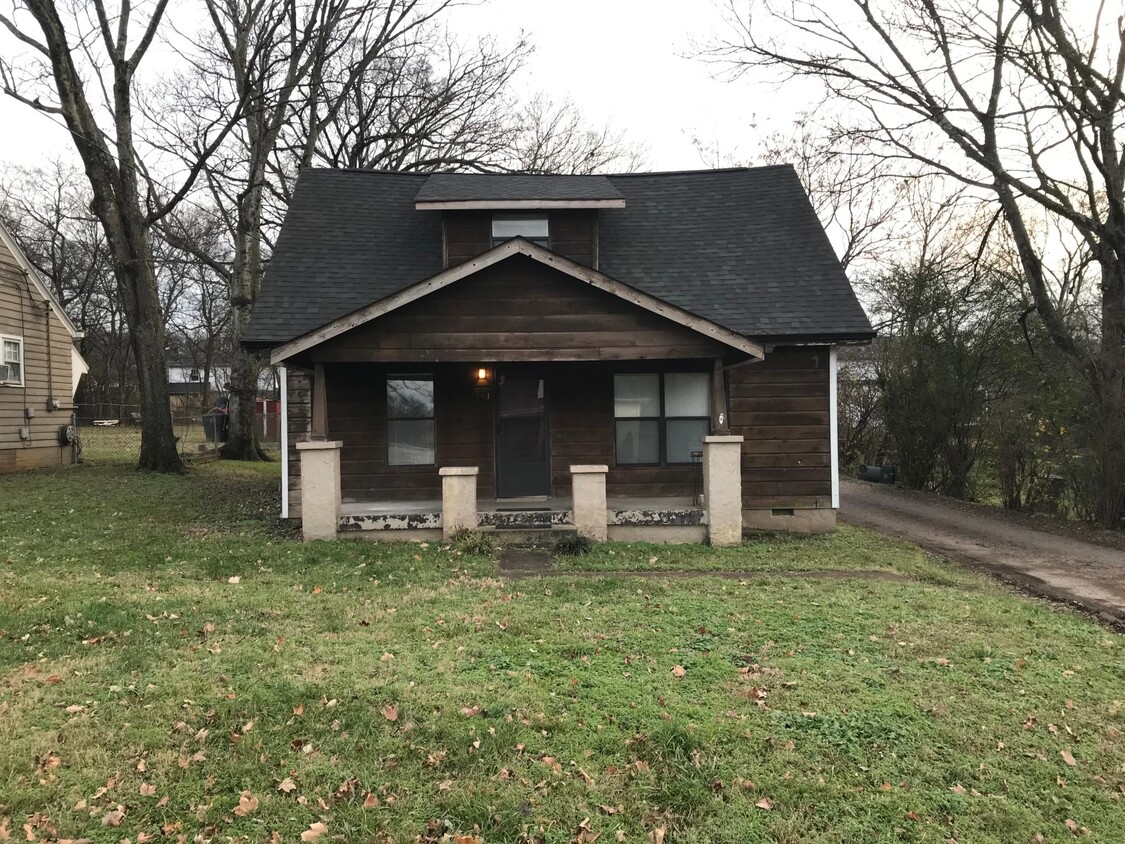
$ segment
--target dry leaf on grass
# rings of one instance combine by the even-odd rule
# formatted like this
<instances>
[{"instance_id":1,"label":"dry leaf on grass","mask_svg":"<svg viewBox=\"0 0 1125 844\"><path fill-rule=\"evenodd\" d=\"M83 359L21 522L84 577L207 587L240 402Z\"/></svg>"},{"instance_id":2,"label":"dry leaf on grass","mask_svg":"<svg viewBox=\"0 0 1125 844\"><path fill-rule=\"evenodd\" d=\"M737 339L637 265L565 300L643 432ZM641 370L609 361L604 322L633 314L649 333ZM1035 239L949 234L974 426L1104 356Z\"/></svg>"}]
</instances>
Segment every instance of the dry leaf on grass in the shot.
<instances>
[{"instance_id":1,"label":"dry leaf on grass","mask_svg":"<svg viewBox=\"0 0 1125 844\"><path fill-rule=\"evenodd\" d=\"M1077 764L1076 760L1071 751L1065 749L1060 752L1062 757L1065 763L1069 766L1076 766Z\"/></svg>"},{"instance_id":2,"label":"dry leaf on grass","mask_svg":"<svg viewBox=\"0 0 1125 844\"><path fill-rule=\"evenodd\" d=\"M681 665L676 664L671 670L671 672L675 677L679 679L683 678L686 674L686 669Z\"/></svg>"},{"instance_id":3,"label":"dry leaf on grass","mask_svg":"<svg viewBox=\"0 0 1125 844\"><path fill-rule=\"evenodd\" d=\"M756 802L755 805L757 807L764 810L770 810L774 807L774 803L771 799L767 797L763 797Z\"/></svg>"},{"instance_id":4,"label":"dry leaf on grass","mask_svg":"<svg viewBox=\"0 0 1125 844\"><path fill-rule=\"evenodd\" d=\"M249 815L258 810L259 806L259 799L248 791L243 791L240 795L238 806L233 809L234 814L243 817Z\"/></svg>"},{"instance_id":5,"label":"dry leaf on grass","mask_svg":"<svg viewBox=\"0 0 1125 844\"><path fill-rule=\"evenodd\" d=\"M392 704L389 704L383 708L383 714L385 719L391 722L397 721L398 717L398 709L396 705Z\"/></svg>"},{"instance_id":6,"label":"dry leaf on grass","mask_svg":"<svg viewBox=\"0 0 1125 844\"><path fill-rule=\"evenodd\" d=\"M277 790L286 794L293 792L297 787L294 781L291 777L287 777L281 781L277 787Z\"/></svg>"},{"instance_id":7,"label":"dry leaf on grass","mask_svg":"<svg viewBox=\"0 0 1125 844\"><path fill-rule=\"evenodd\" d=\"M328 831L327 825L322 822L315 822L305 831L301 833L300 837L302 842L315 842L324 834Z\"/></svg>"}]
</instances>

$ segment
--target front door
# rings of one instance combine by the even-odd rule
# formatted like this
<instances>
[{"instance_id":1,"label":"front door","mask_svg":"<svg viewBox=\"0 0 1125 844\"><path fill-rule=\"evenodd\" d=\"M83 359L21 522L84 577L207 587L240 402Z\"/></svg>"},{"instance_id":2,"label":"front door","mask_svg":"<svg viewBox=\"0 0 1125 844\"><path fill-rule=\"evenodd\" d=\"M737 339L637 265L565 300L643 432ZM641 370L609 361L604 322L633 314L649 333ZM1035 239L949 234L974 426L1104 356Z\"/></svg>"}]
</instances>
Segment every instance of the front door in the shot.
<instances>
[{"instance_id":1,"label":"front door","mask_svg":"<svg viewBox=\"0 0 1125 844\"><path fill-rule=\"evenodd\" d=\"M498 379L497 414L497 495L502 498L533 496L549 495L549 442L545 382L543 378L526 375L501 375Z\"/></svg>"}]
</instances>

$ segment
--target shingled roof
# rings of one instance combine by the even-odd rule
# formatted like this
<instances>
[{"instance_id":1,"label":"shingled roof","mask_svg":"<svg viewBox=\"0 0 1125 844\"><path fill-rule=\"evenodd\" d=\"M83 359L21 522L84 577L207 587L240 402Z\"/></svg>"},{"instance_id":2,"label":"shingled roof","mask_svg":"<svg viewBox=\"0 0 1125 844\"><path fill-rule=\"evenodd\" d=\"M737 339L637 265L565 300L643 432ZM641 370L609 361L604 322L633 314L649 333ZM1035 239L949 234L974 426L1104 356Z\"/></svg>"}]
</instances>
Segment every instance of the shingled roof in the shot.
<instances>
[{"instance_id":1,"label":"shingled roof","mask_svg":"<svg viewBox=\"0 0 1125 844\"><path fill-rule=\"evenodd\" d=\"M626 208L600 211L600 270L615 279L743 335L767 342L864 340L874 333L791 166L602 176L626 201ZM414 203L430 176L404 173L312 169L301 174L244 341L253 346L274 346L297 337L442 271L441 212L415 210ZM510 175L448 174L442 180L513 179ZM525 178L585 179L590 177L530 177Z\"/></svg>"}]
</instances>

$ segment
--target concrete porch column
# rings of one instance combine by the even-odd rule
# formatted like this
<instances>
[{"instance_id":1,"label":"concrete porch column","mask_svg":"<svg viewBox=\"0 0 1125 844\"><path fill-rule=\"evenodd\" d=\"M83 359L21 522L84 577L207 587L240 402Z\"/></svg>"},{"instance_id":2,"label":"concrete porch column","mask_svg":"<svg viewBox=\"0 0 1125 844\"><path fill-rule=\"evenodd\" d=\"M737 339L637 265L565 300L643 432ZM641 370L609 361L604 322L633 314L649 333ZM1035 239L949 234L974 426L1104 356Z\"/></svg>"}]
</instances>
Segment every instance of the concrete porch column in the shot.
<instances>
[{"instance_id":1,"label":"concrete porch column","mask_svg":"<svg viewBox=\"0 0 1125 844\"><path fill-rule=\"evenodd\" d=\"M741 447L744 437L734 435L714 435L703 437L704 458L703 463L704 489L708 535L711 546L728 546L741 544L742 537Z\"/></svg>"},{"instance_id":2,"label":"concrete porch column","mask_svg":"<svg viewBox=\"0 0 1125 844\"><path fill-rule=\"evenodd\" d=\"M442 481L442 521L443 539L448 541L459 528L474 529L478 528L477 497L477 477L479 473L479 467L444 467L439 470Z\"/></svg>"},{"instance_id":3,"label":"concrete porch column","mask_svg":"<svg viewBox=\"0 0 1125 844\"><path fill-rule=\"evenodd\" d=\"M296 447L301 461L301 511L303 538L307 541L319 539L336 539L341 511L341 478L340 457L341 441L316 440L296 443Z\"/></svg>"},{"instance_id":4,"label":"concrete porch column","mask_svg":"<svg viewBox=\"0 0 1125 844\"><path fill-rule=\"evenodd\" d=\"M608 537L608 518L606 492L606 475L609 467L605 465L570 465L570 471L572 475L574 523L578 534L596 541L606 541Z\"/></svg>"}]
</instances>

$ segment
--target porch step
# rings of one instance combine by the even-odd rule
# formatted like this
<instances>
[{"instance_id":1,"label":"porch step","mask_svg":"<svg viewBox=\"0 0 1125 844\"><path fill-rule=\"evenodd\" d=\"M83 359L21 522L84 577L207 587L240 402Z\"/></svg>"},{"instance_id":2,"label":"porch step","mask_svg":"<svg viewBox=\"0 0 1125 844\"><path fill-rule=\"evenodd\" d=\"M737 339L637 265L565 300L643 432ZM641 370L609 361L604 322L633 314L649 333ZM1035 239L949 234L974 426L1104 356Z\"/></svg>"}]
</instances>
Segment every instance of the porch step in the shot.
<instances>
[{"instance_id":1,"label":"porch step","mask_svg":"<svg viewBox=\"0 0 1125 844\"><path fill-rule=\"evenodd\" d=\"M548 529L573 524L573 519L571 511L555 511L544 509L503 510L485 511L478 514L479 525L483 528L491 527L500 530Z\"/></svg>"}]
</instances>

